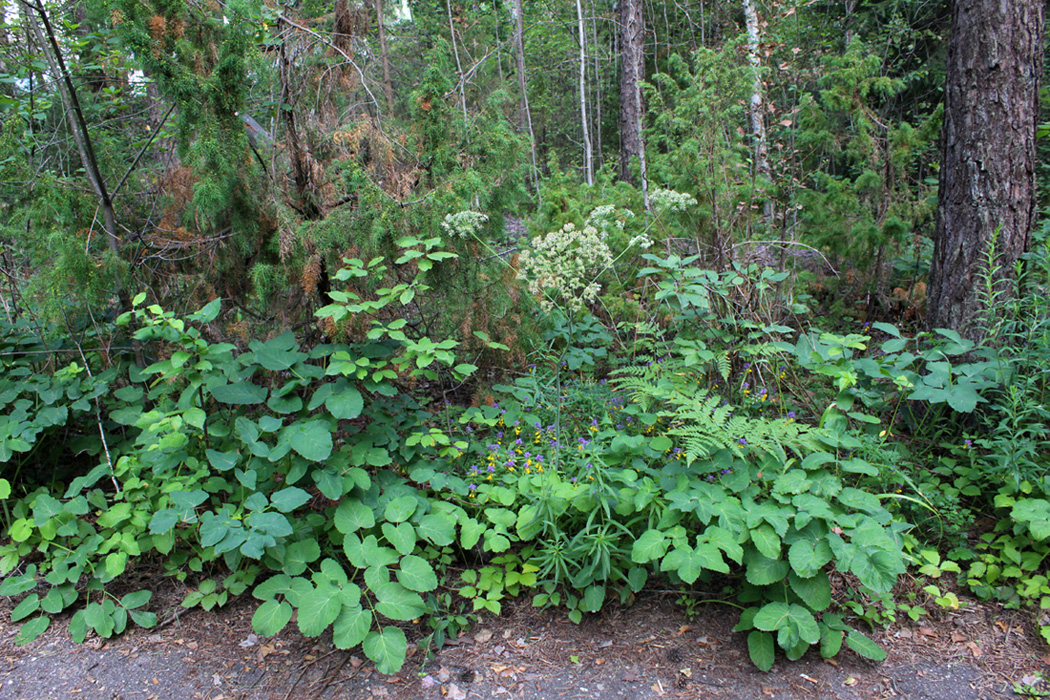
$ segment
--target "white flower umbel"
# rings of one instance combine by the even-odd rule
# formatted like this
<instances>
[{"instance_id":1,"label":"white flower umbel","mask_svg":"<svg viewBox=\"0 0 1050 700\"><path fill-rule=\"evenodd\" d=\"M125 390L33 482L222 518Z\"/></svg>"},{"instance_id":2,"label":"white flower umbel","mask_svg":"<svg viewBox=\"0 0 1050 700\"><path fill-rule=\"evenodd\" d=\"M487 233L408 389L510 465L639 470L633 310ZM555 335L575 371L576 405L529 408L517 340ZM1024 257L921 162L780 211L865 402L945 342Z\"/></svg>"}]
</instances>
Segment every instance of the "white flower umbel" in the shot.
<instances>
[{"instance_id":1,"label":"white flower umbel","mask_svg":"<svg viewBox=\"0 0 1050 700\"><path fill-rule=\"evenodd\" d=\"M480 213L468 210L464 210L453 214L447 214L443 220L441 226L444 231L451 236L456 236L463 238L476 235L484 224L488 221L488 216Z\"/></svg>"},{"instance_id":2,"label":"white flower umbel","mask_svg":"<svg viewBox=\"0 0 1050 700\"><path fill-rule=\"evenodd\" d=\"M675 212L684 212L688 207L697 205L697 200L691 195L687 193L681 193L668 189L658 188L651 192L650 197L651 204L655 208Z\"/></svg>"},{"instance_id":3,"label":"white flower umbel","mask_svg":"<svg viewBox=\"0 0 1050 700\"><path fill-rule=\"evenodd\" d=\"M626 219L633 218L634 213L627 209L621 209L618 211L614 205L603 205L594 209L588 217L584 225L594 227L601 231L608 232L610 229L614 228L620 231L624 230Z\"/></svg>"},{"instance_id":4,"label":"white flower umbel","mask_svg":"<svg viewBox=\"0 0 1050 700\"><path fill-rule=\"evenodd\" d=\"M597 299L601 289L597 279L601 272L612 265L614 259L606 242L606 234L592 225L585 225L582 230L569 222L558 230L533 239L531 249L524 251L519 258L520 266L518 278L527 281L528 290L538 297L542 308L549 311L556 305L563 303L569 312L574 313L582 309L584 305Z\"/></svg>"}]
</instances>

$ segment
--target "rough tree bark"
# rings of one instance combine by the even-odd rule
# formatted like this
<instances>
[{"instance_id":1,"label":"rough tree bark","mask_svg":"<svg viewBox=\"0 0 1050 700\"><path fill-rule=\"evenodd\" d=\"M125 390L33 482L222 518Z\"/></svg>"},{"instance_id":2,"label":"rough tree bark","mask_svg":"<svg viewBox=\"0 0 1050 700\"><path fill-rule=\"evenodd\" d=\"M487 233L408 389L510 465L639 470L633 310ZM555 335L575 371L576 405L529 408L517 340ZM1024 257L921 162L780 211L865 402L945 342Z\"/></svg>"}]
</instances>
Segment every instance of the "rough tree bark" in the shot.
<instances>
[{"instance_id":1,"label":"rough tree bark","mask_svg":"<svg viewBox=\"0 0 1050 700\"><path fill-rule=\"evenodd\" d=\"M977 289L988 247L995 240L996 289L1009 293L1014 287L1014 264L1027 249L1036 209L1035 174L1036 161L1035 130L1039 109L1039 87L1043 61L1044 3L1039 0L953 0L948 54L938 210L928 297L927 323L931 327L951 328L974 340L982 335L977 320L983 300Z\"/></svg>"},{"instance_id":2,"label":"rough tree bark","mask_svg":"<svg viewBox=\"0 0 1050 700\"><path fill-rule=\"evenodd\" d=\"M649 208L644 139L642 131L644 109L640 84L644 76L644 23L641 0L620 0L621 48L620 114L620 179L642 187L645 209ZM634 176L632 163L636 158L639 163L640 178Z\"/></svg>"}]
</instances>

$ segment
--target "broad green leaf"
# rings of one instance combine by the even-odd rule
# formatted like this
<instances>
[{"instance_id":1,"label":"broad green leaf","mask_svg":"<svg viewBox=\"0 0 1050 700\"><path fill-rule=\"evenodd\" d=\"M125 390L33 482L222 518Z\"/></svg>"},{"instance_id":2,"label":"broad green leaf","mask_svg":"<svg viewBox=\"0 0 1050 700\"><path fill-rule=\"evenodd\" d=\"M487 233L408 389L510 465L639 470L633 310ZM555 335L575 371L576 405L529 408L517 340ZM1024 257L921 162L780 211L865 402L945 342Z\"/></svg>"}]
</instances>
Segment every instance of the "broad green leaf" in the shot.
<instances>
[{"instance_id":1,"label":"broad green leaf","mask_svg":"<svg viewBox=\"0 0 1050 700\"><path fill-rule=\"evenodd\" d=\"M350 420L358 417L363 409L363 397L355 387L346 386L329 396L325 401L325 405L331 415L337 419L344 420Z\"/></svg>"},{"instance_id":2,"label":"broad green leaf","mask_svg":"<svg viewBox=\"0 0 1050 700\"><path fill-rule=\"evenodd\" d=\"M746 577L749 582L755 585L769 585L783 580L790 570L788 562L781 560L774 560L757 553L750 553L745 557L747 565Z\"/></svg>"},{"instance_id":3,"label":"broad green leaf","mask_svg":"<svg viewBox=\"0 0 1050 700\"><path fill-rule=\"evenodd\" d=\"M282 429L278 442L279 446L287 441L292 450L307 460L314 462L321 462L327 459L331 455L333 448L332 436L329 423L323 420L309 420L296 422Z\"/></svg>"},{"instance_id":4,"label":"broad green leaf","mask_svg":"<svg viewBox=\"0 0 1050 700\"><path fill-rule=\"evenodd\" d=\"M640 536L634 543L632 549L632 561L639 564L648 562L663 557L667 551L669 544L664 533L656 529L649 529Z\"/></svg>"},{"instance_id":5,"label":"broad green leaf","mask_svg":"<svg viewBox=\"0 0 1050 700\"><path fill-rule=\"evenodd\" d=\"M288 602L271 599L262 603L252 617L252 627L255 632L265 637L270 637L280 633L291 619L293 612L292 606Z\"/></svg>"},{"instance_id":6,"label":"broad green leaf","mask_svg":"<svg viewBox=\"0 0 1050 700\"><path fill-rule=\"evenodd\" d=\"M282 570L285 574L296 576L306 571L308 565L320 557L320 548L316 539L311 538L290 543L285 547L285 553L282 565Z\"/></svg>"},{"instance_id":7,"label":"broad green leaf","mask_svg":"<svg viewBox=\"0 0 1050 700\"><path fill-rule=\"evenodd\" d=\"M149 532L152 534L163 534L172 530L179 520L178 512L170 509L166 509L155 512L149 524Z\"/></svg>"},{"instance_id":8,"label":"broad green leaf","mask_svg":"<svg viewBox=\"0 0 1050 700\"><path fill-rule=\"evenodd\" d=\"M248 525L253 529L275 537L285 537L292 534L293 529L287 518L283 514L272 512L264 512L260 513L252 513L248 519Z\"/></svg>"},{"instance_id":9,"label":"broad green leaf","mask_svg":"<svg viewBox=\"0 0 1050 700\"><path fill-rule=\"evenodd\" d=\"M436 589L438 584L436 575L430 563L418 556L409 555L403 557L400 561L399 568L396 573L398 581L407 589L419 592L427 592Z\"/></svg>"},{"instance_id":10,"label":"broad green leaf","mask_svg":"<svg viewBox=\"0 0 1050 700\"><path fill-rule=\"evenodd\" d=\"M820 653L823 658L833 658L840 652L843 640L844 634L841 630L833 629L822 623L819 625L821 634L820 647Z\"/></svg>"},{"instance_id":11,"label":"broad green leaf","mask_svg":"<svg viewBox=\"0 0 1050 700\"><path fill-rule=\"evenodd\" d=\"M417 534L423 538L438 546L446 546L452 544L455 538L455 528L456 520L452 515L445 513L429 513L421 518L416 527Z\"/></svg>"},{"instance_id":12,"label":"broad green leaf","mask_svg":"<svg viewBox=\"0 0 1050 700\"><path fill-rule=\"evenodd\" d=\"M280 490L270 495L270 503L282 513L289 513L308 502L311 498L309 493L302 489L297 487L289 487Z\"/></svg>"},{"instance_id":13,"label":"broad green leaf","mask_svg":"<svg viewBox=\"0 0 1050 700\"><path fill-rule=\"evenodd\" d=\"M362 609L360 605L354 606L344 606L333 624L333 643L337 648L346 649L354 647L363 642L371 628L373 617L371 613Z\"/></svg>"},{"instance_id":14,"label":"broad green leaf","mask_svg":"<svg viewBox=\"0 0 1050 700\"><path fill-rule=\"evenodd\" d=\"M407 649L407 640L403 631L396 627L388 626L379 631L370 631L363 642L363 650L367 657L375 662L377 670L381 673L390 675L400 670L404 663Z\"/></svg>"},{"instance_id":15,"label":"broad green leaf","mask_svg":"<svg viewBox=\"0 0 1050 700\"><path fill-rule=\"evenodd\" d=\"M390 582L380 586L374 592L377 602L375 608L377 612L393 620L408 621L418 618L426 613L426 605L418 594L395 582Z\"/></svg>"},{"instance_id":16,"label":"broad green leaf","mask_svg":"<svg viewBox=\"0 0 1050 700\"><path fill-rule=\"evenodd\" d=\"M255 361L266 369L272 371L285 371L306 355L296 350L296 339L292 332L288 331L265 342L257 340L252 340L249 345L255 356Z\"/></svg>"},{"instance_id":17,"label":"broad green leaf","mask_svg":"<svg viewBox=\"0 0 1050 700\"><path fill-rule=\"evenodd\" d=\"M387 521L394 523L402 522L408 519L415 511L418 505L417 497L410 495L405 495L391 500L386 505L384 512L384 516Z\"/></svg>"},{"instance_id":18,"label":"broad green leaf","mask_svg":"<svg viewBox=\"0 0 1050 700\"><path fill-rule=\"evenodd\" d=\"M750 535L753 542L760 553L764 556L770 559L779 559L781 552L781 542L780 538L769 524L765 523L758 527L750 530Z\"/></svg>"},{"instance_id":19,"label":"broad green leaf","mask_svg":"<svg viewBox=\"0 0 1050 700\"><path fill-rule=\"evenodd\" d=\"M382 531L388 542L402 555L410 555L415 548L416 542L416 534L412 525L406 522L402 522L396 525L388 522L382 524Z\"/></svg>"},{"instance_id":20,"label":"broad green leaf","mask_svg":"<svg viewBox=\"0 0 1050 700\"><path fill-rule=\"evenodd\" d=\"M820 611L827 609L831 603L831 586L827 575L823 570L809 578L804 578L792 571L789 575L789 582L792 589L811 610Z\"/></svg>"},{"instance_id":21,"label":"broad green leaf","mask_svg":"<svg viewBox=\"0 0 1050 700\"><path fill-rule=\"evenodd\" d=\"M896 583L898 575L904 572L905 568L900 556L879 549L858 547L854 553L850 563L850 570L857 576L861 583L877 592L886 593L890 591Z\"/></svg>"},{"instance_id":22,"label":"broad green leaf","mask_svg":"<svg viewBox=\"0 0 1050 700\"><path fill-rule=\"evenodd\" d=\"M338 501L345 493L344 483L342 478L328 469L315 469L311 475L319 490L327 499L334 501Z\"/></svg>"},{"instance_id":23,"label":"broad green leaf","mask_svg":"<svg viewBox=\"0 0 1050 700\"><path fill-rule=\"evenodd\" d=\"M11 613L11 620L15 622L21 621L30 615L36 612L40 609L40 598L38 594L32 593L15 606Z\"/></svg>"},{"instance_id":24,"label":"broad green leaf","mask_svg":"<svg viewBox=\"0 0 1050 700\"><path fill-rule=\"evenodd\" d=\"M71 618L67 629L71 638L75 643L80 644L85 641L88 629L85 619L85 611L82 609L76 612Z\"/></svg>"},{"instance_id":25,"label":"broad green leaf","mask_svg":"<svg viewBox=\"0 0 1050 700\"><path fill-rule=\"evenodd\" d=\"M36 526L39 527L47 523L50 519L63 513L64 509L61 502L45 492L44 493L37 496L33 504L33 521ZM130 505L125 503L120 505L130 511Z\"/></svg>"},{"instance_id":26,"label":"broad green leaf","mask_svg":"<svg viewBox=\"0 0 1050 700\"><path fill-rule=\"evenodd\" d=\"M360 529L369 529L375 525L375 518L372 509L355 498L346 498L338 506L334 514L334 523L338 531L344 534L351 534Z\"/></svg>"},{"instance_id":27,"label":"broad green leaf","mask_svg":"<svg viewBox=\"0 0 1050 700\"><path fill-rule=\"evenodd\" d=\"M50 626L50 617L42 616L33 619L23 625L14 641L14 645L23 645L33 641L43 633Z\"/></svg>"},{"instance_id":28,"label":"broad green leaf","mask_svg":"<svg viewBox=\"0 0 1050 700\"><path fill-rule=\"evenodd\" d=\"M316 587L313 591L305 593L300 597L298 608L297 621L299 629L305 636L312 637L318 636L335 621L342 609L342 602L339 589L330 583L326 583Z\"/></svg>"},{"instance_id":29,"label":"broad green leaf","mask_svg":"<svg viewBox=\"0 0 1050 700\"><path fill-rule=\"evenodd\" d=\"M11 494L11 487L10 482L6 479L0 478L0 500L3 500L9 498Z\"/></svg>"},{"instance_id":30,"label":"broad green leaf","mask_svg":"<svg viewBox=\"0 0 1050 700\"><path fill-rule=\"evenodd\" d=\"M606 596L606 590L605 585L590 585L585 591L580 606L583 611L594 613L600 611Z\"/></svg>"},{"instance_id":31,"label":"broad green leaf","mask_svg":"<svg viewBox=\"0 0 1050 700\"><path fill-rule=\"evenodd\" d=\"M788 559L795 572L803 578L808 578L814 575L833 558L830 547L824 539L816 542L804 539L793 542L788 551Z\"/></svg>"},{"instance_id":32,"label":"broad green leaf","mask_svg":"<svg viewBox=\"0 0 1050 700\"><path fill-rule=\"evenodd\" d=\"M774 645L774 641L772 635L767 632L759 631L751 631L748 636L748 645L749 655L751 660L760 671L767 672L771 670L775 660Z\"/></svg>"},{"instance_id":33,"label":"broad green leaf","mask_svg":"<svg viewBox=\"0 0 1050 700\"><path fill-rule=\"evenodd\" d=\"M267 388L255 385L247 381L242 381L234 384L229 384L210 387L209 392L218 402L234 405L251 405L263 403L267 395Z\"/></svg>"},{"instance_id":34,"label":"broad green leaf","mask_svg":"<svg viewBox=\"0 0 1050 700\"><path fill-rule=\"evenodd\" d=\"M146 589L126 594L121 600L121 605L126 608L131 609L141 607L147 604L152 599L153 591Z\"/></svg>"},{"instance_id":35,"label":"broad green leaf","mask_svg":"<svg viewBox=\"0 0 1050 700\"><path fill-rule=\"evenodd\" d=\"M879 646L865 635L852 629L846 636L846 644L857 653L867 658L877 662L883 661L886 657L886 651Z\"/></svg>"},{"instance_id":36,"label":"broad green leaf","mask_svg":"<svg viewBox=\"0 0 1050 700\"><path fill-rule=\"evenodd\" d=\"M776 601L765 604L755 615L753 621L754 626L761 630L770 631L774 631L778 630L787 623L791 612L791 605L785 602Z\"/></svg>"}]
</instances>

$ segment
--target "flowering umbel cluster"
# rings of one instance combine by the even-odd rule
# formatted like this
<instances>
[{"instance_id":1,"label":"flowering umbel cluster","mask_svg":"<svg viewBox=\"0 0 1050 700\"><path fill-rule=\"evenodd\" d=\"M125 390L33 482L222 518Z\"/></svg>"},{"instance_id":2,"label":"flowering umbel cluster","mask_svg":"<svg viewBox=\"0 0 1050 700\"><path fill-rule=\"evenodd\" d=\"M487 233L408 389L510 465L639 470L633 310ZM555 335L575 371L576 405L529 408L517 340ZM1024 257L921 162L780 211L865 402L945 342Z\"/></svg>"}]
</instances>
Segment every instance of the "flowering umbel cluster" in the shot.
<instances>
[{"instance_id":1,"label":"flowering umbel cluster","mask_svg":"<svg viewBox=\"0 0 1050 700\"><path fill-rule=\"evenodd\" d=\"M613 263L613 258L604 232L589 224L578 230L573 223L568 223L558 230L533 239L531 249L523 252L519 258L520 266L518 278L527 281L529 291L538 297L542 308L548 311L562 301L570 312L578 312L585 304L595 300L600 292L601 287L597 280L598 275Z\"/></svg>"},{"instance_id":2,"label":"flowering umbel cluster","mask_svg":"<svg viewBox=\"0 0 1050 700\"><path fill-rule=\"evenodd\" d=\"M444 218L441 225L442 229L449 235L463 238L476 235L484 224L488 221L488 216L480 213L468 210L464 210L453 214L447 214Z\"/></svg>"},{"instance_id":3,"label":"flowering umbel cluster","mask_svg":"<svg viewBox=\"0 0 1050 700\"><path fill-rule=\"evenodd\" d=\"M681 193L668 189L658 188L650 193L650 200L654 208L663 209L673 212L684 212L688 207L697 205L697 200L691 195L687 193Z\"/></svg>"}]
</instances>

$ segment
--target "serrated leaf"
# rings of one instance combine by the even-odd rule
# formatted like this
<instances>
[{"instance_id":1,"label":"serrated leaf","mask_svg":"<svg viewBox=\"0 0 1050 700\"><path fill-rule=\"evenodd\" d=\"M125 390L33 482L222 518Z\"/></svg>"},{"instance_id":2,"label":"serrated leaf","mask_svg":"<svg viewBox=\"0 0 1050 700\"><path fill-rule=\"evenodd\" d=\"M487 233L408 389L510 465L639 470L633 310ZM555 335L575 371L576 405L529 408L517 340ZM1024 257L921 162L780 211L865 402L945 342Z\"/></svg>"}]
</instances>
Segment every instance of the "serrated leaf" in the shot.
<instances>
[{"instance_id":1,"label":"serrated leaf","mask_svg":"<svg viewBox=\"0 0 1050 700\"><path fill-rule=\"evenodd\" d=\"M397 550L399 554L408 555L414 551L416 542L416 535L415 530L412 525L406 522L402 522L396 525L388 522L383 524L381 529L388 542Z\"/></svg>"},{"instance_id":2,"label":"serrated leaf","mask_svg":"<svg viewBox=\"0 0 1050 700\"><path fill-rule=\"evenodd\" d=\"M452 544L455 538L455 528L456 520L452 515L445 513L429 513L421 518L416 527L417 534L423 538L438 546L446 546Z\"/></svg>"},{"instance_id":3,"label":"serrated leaf","mask_svg":"<svg viewBox=\"0 0 1050 700\"><path fill-rule=\"evenodd\" d=\"M760 553L764 556L770 559L779 559L781 552L781 542L780 538L769 524L765 523L749 531L752 541Z\"/></svg>"},{"instance_id":4,"label":"serrated leaf","mask_svg":"<svg viewBox=\"0 0 1050 700\"><path fill-rule=\"evenodd\" d=\"M389 582L378 587L373 591L377 601L375 608L377 612L393 620L408 621L421 617L426 611L426 605L418 594L395 582Z\"/></svg>"},{"instance_id":5,"label":"serrated leaf","mask_svg":"<svg viewBox=\"0 0 1050 700\"><path fill-rule=\"evenodd\" d=\"M827 574L822 571L809 578L804 578L792 571L789 575L789 583L792 589L809 608L816 611L823 611L831 605L831 587Z\"/></svg>"},{"instance_id":6,"label":"serrated leaf","mask_svg":"<svg viewBox=\"0 0 1050 700\"><path fill-rule=\"evenodd\" d=\"M339 589L331 584L325 583L304 594L300 597L298 608L297 621L299 629L305 636L312 637L318 636L323 632L336 620L342 609L342 602Z\"/></svg>"},{"instance_id":7,"label":"serrated leaf","mask_svg":"<svg viewBox=\"0 0 1050 700\"><path fill-rule=\"evenodd\" d=\"M292 606L288 602L271 599L261 604L252 617L252 627L255 632L265 637L270 637L280 633L291 619L293 612Z\"/></svg>"},{"instance_id":8,"label":"serrated leaf","mask_svg":"<svg viewBox=\"0 0 1050 700\"><path fill-rule=\"evenodd\" d=\"M634 543L632 549L632 561L636 563L645 563L663 557L667 551L669 544L663 531L653 529L649 529L640 536Z\"/></svg>"},{"instance_id":9,"label":"serrated leaf","mask_svg":"<svg viewBox=\"0 0 1050 700\"><path fill-rule=\"evenodd\" d=\"M387 503L384 512L384 516L387 521L394 523L402 522L408 519L415 511L418 505L417 497L410 495L405 495L391 500Z\"/></svg>"},{"instance_id":10,"label":"serrated leaf","mask_svg":"<svg viewBox=\"0 0 1050 700\"><path fill-rule=\"evenodd\" d=\"M788 559L792 568L800 577L807 578L813 576L831 560L832 554L830 547L825 541L821 540L815 543L809 540L804 539L793 542L788 551Z\"/></svg>"},{"instance_id":11,"label":"serrated leaf","mask_svg":"<svg viewBox=\"0 0 1050 700\"><path fill-rule=\"evenodd\" d=\"M419 556L410 555L402 557L396 575L399 582L407 589L418 592L426 592L436 589L438 584L437 578L432 565Z\"/></svg>"},{"instance_id":12,"label":"serrated leaf","mask_svg":"<svg viewBox=\"0 0 1050 700\"><path fill-rule=\"evenodd\" d=\"M746 577L749 582L755 585L769 585L783 580L790 570L788 562L769 558L757 553L751 553L746 558L747 562Z\"/></svg>"},{"instance_id":13,"label":"serrated leaf","mask_svg":"<svg viewBox=\"0 0 1050 700\"><path fill-rule=\"evenodd\" d=\"M351 534L360 529L368 529L373 527L376 521L372 509L356 499L348 498L343 500L337 508L334 515L334 523L338 531L344 534Z\"/></svg>"},{"instance_id":14,"label":"serrated leaf","mask_svg":"<svg viewBox=\"0 0 1050 700\"><path fill-rule=\"evenodd\" d=\"M595 613L600 611L606 596L606 589L604 585L592 585L585 590L583 598L580 604L580 608L587 612Z\"/></svg>"},{"instance_id":15,"label":"serrated leaf","mask_svg":"<svg viewBox=\"0 0 1050 700\"><path fill-rule=\"evenodd\" d=\"M363 643L363 650L366 656L376 664L376 669L381 673L390 675L400 670L404 663L407 649L407 640L403 631L396 627L388 626L379 631L372 631L368 633Z\"/></svg>"},{"instance_id":16,"label":"serrated leaf","mask_svg":"<svg viewBox=\"0 0 1050 700\"><path fill-rule=\"evenodd\" d=\"M358 606L344 606L333 625L333 643L337 648L346 649L354 647L363 642L370 630L373 618L372 614Z\"/></svg>"},{"instance_id":17,"label":"serrated leaf","mask_svg":"<svg viewBox=\"0 0 1050 700\"><path fill-rule=\"evenodd\" d=\"M769 672L772 668L775 660L774 643L772 635L767 632L759 631L751 631L748 636L748 648L750 659L758 669L764 672Z\"/></svg>"}]
</instances>

